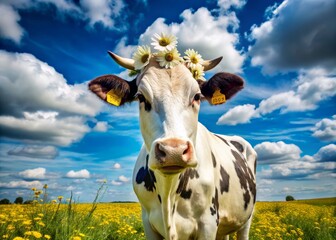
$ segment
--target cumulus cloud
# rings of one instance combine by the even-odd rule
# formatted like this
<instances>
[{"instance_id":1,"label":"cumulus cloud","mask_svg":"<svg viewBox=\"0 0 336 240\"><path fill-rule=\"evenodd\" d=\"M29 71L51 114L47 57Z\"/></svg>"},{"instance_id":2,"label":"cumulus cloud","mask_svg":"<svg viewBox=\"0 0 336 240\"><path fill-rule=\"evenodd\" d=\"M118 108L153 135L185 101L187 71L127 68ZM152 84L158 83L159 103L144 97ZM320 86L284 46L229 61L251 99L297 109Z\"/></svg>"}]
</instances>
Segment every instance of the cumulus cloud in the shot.
<instances>
[{"instance_id":1,"label":"cumulus cloud","mask_svg":"<svg viewBox=\"0 0 336 240\"><path fill-rule=\"evenodd\" d=\"M11 53L6 51L0 50L0 79L1 83L0 90L0 122L1 136L22 140L36 141L65 146L80 139L86 133L90 130L86 123L87 116L93 116L100 111L102 104L95 96L87 91L86 83L71 85L67 84L63 76L57 72L54 68L43 62L35 58L33 55L24 53Z\"/></svg>"},{"instance_id":2,"label":"cumulus cloud","mask_svg":"<svg viewBox=\"0 0 336 240\"><path fill-rule=\"evenodd\" d=\"M94 25L99 23L106 27L111 29L115 27L115 23L114 18L119 16L125 6L125 5L122 0L84 0L80 2L80 4L84 12L84 15L89 21L90 26L94 27Z\"/></svg>"},{"instance_id":3,"label":"cumulus cloud","mask_svg":"<svg viewBox=\"0 0 336 240\"><path fill-rule=\"evenodd\" d=\"M118 163L115 163L113 166L114 169L120 169L121 167L122 166Z\"/></svg>"},{"instance_id":4,"label":"cumulus cloud","mask_svg":"<svg viewBox=\"0 0 336 240\"><path fill-rule=\"evenodd\" d=\"M98 122L97 122L93 129L94 131L101 132L105 132L107 131L109 126L108 127L108 122L104 121L100 121Z\"/></svg>"},{"instance_id":5,"label":"cumulus cloud","mask_svg":"<svg viewBox=\"0 0 336 240\"><path fill-rule=\"evenodd\" d=\"M31 158L50 159L54 159L58 154L58 149L53 146L44 146L33 145L29 146L24 146L18 147L11 149L6 153L9 155L22 156Z\"/></svg>"},{"instance_id":6,"label":"cumulus cloud","mask_svg":"<svg viewBox=\"0 0 336 240\"><path fill-rule=\"evenodd\" d=\"M231 109L226 113L219 118L216 124L219 125L225 125L223 124L230 125L235 125L245 123L249 123L251 118L255 115L255 105L247 104L243 105L237 106Z\"/></svg>"},{"instance_id":7,"label":"cumulus cloud","mask_svg":"<svg viewBox=\"0 0 336 240\"><path fill-rule=\"evenodd\" d=\"M19 172L18 175L24 179L46 179L46 169L41 167L33 169L29 169Z\"/></svg>"},{"instance_id":8,"label":"cumulus cloud","mask_svg":"<svg viewBox=\"0 0 336 240\"><path fill-rule=\"evenodd\" d=\"M218 2L217 3L221 10L222 11L224 12L230 9L231 8L238 8L238 9L243 7L246 3L246 1L244 0L218 0Z\"/></svg>"},{"instance_id":9,"label":"cumulus cloud","mask_svg":"<svg viewBox=\"0 0 336 240\"><path fill-rule=\"evenodd\" d=\"M318 138L323 141L336 141L336 115L335 115L331 118L333 119L325 118L315 124L315 126L312 130L313 132L313 136Z\"/></svg>"},{"instance_id":10,"label":"cumulus cloud","mask_svg":"<svg viewBox=\"0 0 336 240\"><path fill-rule=\"evenodd\" d=\"M126 6L123 0L83 0L77 5L71 1L63 0L38 0L16 1L4 0L0 6L0 38L10 39L16 43L20 43L21 40L24 33L24 29L18 23L20 19L19 10L32 11L32 10L47 11L50 9L56 10L56 15L59 17L67 16L77 20L86 22L90 28L94 28L98 24L108 29L119 29L117 26L116 20L120 21L123 19L122 14L123 10ZM123 28L124 24L120 26Z\"/></svg>"},{"instance_id":11,"label":"cumulus cloud","mask_svg":"<svg viewBox=\"0 0 336 240\"><path fill-rule=\"evenodd\" d=\"M31 54L23 53L13 53L2 50L0 52L0 77L1 83L0 90L1 98L0 103L2 115L11 115L18 116L24 111L33 112L39 110L49 110L60 111L70 113L82 114L92 116L96 114L100 109L101 104L93 95L88 92L86 83L71 85L66 83L66 79L52 67L46 63L41 61Z\"/></svg>"},{"instance_id":12,"label":"cumulus cloud","mask_svg":"<svg viewBox=\"0 0 336 240\"><path fill-rule=\"evenodd\" d=\"M336 59L336 48L334 42L336 38L336 29L334 25L336 18L334 11L336 7L336 2L327 0L316 1L312 0L304 0L290 1L286 0L277 7L269 8L267 14L271 13L266 21L259 26L253 24L249 38L254 43L249 48L249 53L252 58L252 65L261 66L265 73L273 73L279 71L287 71L299 69L307 69L318 66L326 69L335 71Z\"/></svg>"},{"instance_id":13,"label":"cumulus cloud","mask_svg":"<svg viewBox=\"0 0 336 240\"><path fill-rule=\"evenodd\" d=\"M66 176L67 178L84 179L90 178L90 172L88 170L84 169L77 171L72 170L67 173Z\"/></svg>"},{"instance_id":14,"label":"cumulus cloud","mask_svg":"<svg viewBox=\"0 0 336 240\"><path fill-rule=\"evenodd\" d=\"M294 88L296 89L279 93L261 101L258 107L249 104L237 106L229 110L229 111L219 118L217 124L225 124L234 125L242 123L249 123L252 118L259 118L278 110L283 114L289 112L298 112L315 110L321 102L331 97L336 95L336 77L333 75L329 75L324 69L312 69L308 71L301 72L295 82ZM328 128L327 131L322 133L322 132L317 133L323 135L323 133L332 134Z\"/></svg>"},{"instance_id":15,"label":"cumulus cloud","mask_svg":"<svg viewBox=\"0 0 336 240\"><path fill-rule=\"evenodd\" d=\"M258 164L276 164L288 162L299 159L300 157L301 151L299 147L294 144L287 144L281 141L277 142L263 142L259 144L257 144L254 148L256 151L258 155Z\"/></svg>"},{"instance_id":16,"label":"cumulus cloud","mask_svg":"<svg viewBox=\"0 0 336 240\"><path fill-rule=\"evenodd\" d=\"M157 18L152 25L148 27L144 33L140 35L139 44L142 45L150 45L152 36L156 33L167 32L174 34L178 39L178 50L182 53L189 48L193 48L199 52L205 59L213 59L222 56L224 57L222 61L216 69L232 72L240 72L245 58L244 53L243 53L235 48L239 42L239 35L235 31L239 26L239 22L235 14L231 13L225 15L213 16L209 10L205 8L200 8L194 12L192 10L188 9L182 12L181 17L181 23L176 23L166 24L164 18ZM135 46L125 46L125 37L119 43L116 48L118 52L130 55ZM231 33L228 29L233 29Z\"/></svg>"},{"instance_id":17,"label":"cumulus cloud","mask_svg":"<svg viewBox=\"0 0 336 240\"><path fill-rule=\"evenodd\" d=\"M23 118L18 118L10 116L0 116L0 124L1 136L7 137L20 140L26 140L34 142L54 144L62 146L66 146L82 138L85 133L89 132L89 127L85 125L85 121L83 117L76 117L78 116L71 117L57 118L58 113L54 112L52 114L49 112L45 112L37 111L39 112L32 113L24 112Z\"/></svg>"},{"instance_id":18,"label":"cumulus cloud","mask_svg":"<svg viewBox=\"0 0 336 240\"><path fill-rule=\"evenodd\" d=\"M21 17L19 15L11 6L3 4L0 4L0 38L8 39L13 41L18 44L21 40L24 34L24 31L22 27L18 23Z\"/></svg>"},{"instance_id":19,"label":"cumulus cloud","mask_svg":"<svg viewBox=\"0 0 336 240\"><path fill-rule=\"evenodd\" d=\"M316 161L321 162L336 162L336 145L334 144L329 144L329 145L322 147L313 157Z\"/></svg>"},{"instance_id":20,"label":"cumulus cloud","mask_svg":"<svg viewBox=\"0 0 336 240\"><path fill-rule=\"evenodd\" d=\"M279 147L279 143L263 143L256 146L255 149L258 154L258 160L261 164L265 164L265 157L269 156L281 160L278 162L272 162L269 168L263 168L259 175L263 179L272 179L295 180L315 179L318 176L328 178L333 177L336 166L335 159L336 145L333 144L322 147L317 153L312 156L307 155L303 157L300 157L301 150L297 146L292 144L288 145L280 144L283 147ZM279 153L283 148L283 154ZM292 147L293 153L289 152ZM288 156L286 159L281 155Z\"/></svg>"},{"instance_id":21,"label":"cumulus cloud","mask_svg":"<svg viewBox=\"0 0 336 240\"><path fill-rule=\"evenodd\" d=\"M1 183L0 181L0 187L4 188L8 188L23 189L37 188L41 189L43 186L43 184L39 181L25 181L21 180L23 181L11 181L7 183Z\"/></svg>"},{"instance_id":22,"label":"cumulus cloud","mask_svg":"<svg viewBox=\"0 0 336 240\"><path fill-rule=\"evenodd\" d=\"M110 183L112 183L112 185L119 186L129 182L130 180L130 179L123 175L122 175L117 178L119 179L114 180Z\"/></svg>"}]
</instances>

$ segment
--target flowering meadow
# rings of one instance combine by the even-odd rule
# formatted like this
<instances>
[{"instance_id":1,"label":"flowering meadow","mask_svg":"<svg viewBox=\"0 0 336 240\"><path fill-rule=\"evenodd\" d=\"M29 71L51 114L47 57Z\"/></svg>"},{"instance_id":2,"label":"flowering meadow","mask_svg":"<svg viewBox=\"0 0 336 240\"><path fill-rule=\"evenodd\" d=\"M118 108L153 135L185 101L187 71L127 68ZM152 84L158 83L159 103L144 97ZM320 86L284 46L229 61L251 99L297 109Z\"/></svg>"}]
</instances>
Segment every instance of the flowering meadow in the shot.
<instances>
[{"instance_id":1,"label":"flowering meadow","mask_svg":"<svg viewBox=\"0 0 336 240\"><path fill-rule=\"evenodd\" d=\"M0 205L0 239L21 240L48 239L91 240L133 240L137 239L141 240L145 240L141 219L141 208L139 203L97 203L96 201L90 204L74 203L71 198L66 200L61 196L56 199L47 203L40 201L36 201L30 204L18 204ZM336 239L336 198L331 198L327 199L319 199L302 201L280 202L257 202L254 218L250 233L250 239L257 240L285 240L290 239L331 240ZM229 239L237 239L233 234Z\"/></svg>"}]
</instances>

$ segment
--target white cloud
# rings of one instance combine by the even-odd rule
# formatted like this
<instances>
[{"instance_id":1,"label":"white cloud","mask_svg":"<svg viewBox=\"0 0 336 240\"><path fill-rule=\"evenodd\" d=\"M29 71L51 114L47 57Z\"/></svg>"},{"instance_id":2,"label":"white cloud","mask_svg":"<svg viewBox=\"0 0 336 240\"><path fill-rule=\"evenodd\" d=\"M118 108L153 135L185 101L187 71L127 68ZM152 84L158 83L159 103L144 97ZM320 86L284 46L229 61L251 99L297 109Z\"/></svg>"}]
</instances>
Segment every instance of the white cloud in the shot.
<instances>
[{"instance_id":1,"label":"white cloud","mask_svg":"<svg viewBox=\"0 0 336 240\"><path fill-rule=\"evenodd\" d=\"M118 180L121 182L125 183L130 181L131 180L123 175L122 175L118 177Z\"/></svg>"},{"instance_id":2,"label":"white cloud","mask_svg":"<svg viewBox=\"0 0 336 240\"><path fill-rule=\"evenodd\" d=\"M112 185L119 186L129 182L130 180L130 179L123 175L119 176L117 180L112 180Z\"/></svg>"},{"instance_id":3,"label":"white cloud","mask_svg":"<svg viewBox=\"0 0 336 240\"><path fill-rule=\"evenodd\" d=\"M225 125L223 124L231 125L235 125L243 123L249 123L251 118L255 116L256 111L255 109L255 105L247 104L243 105L237 106L231 109L220 117L217 122L216 124L219 125Z\"/></svg>"},{"instance_id":4,"label":"white cloud","mask_svg":"<svg viewBox=\"0 0 336 240\"><path fill-rule=\"evenodd\" d=\"M88 170L84 169L77 171L72 170L67 173L66 176L66 177L70 178L83 179L90 178L90 172Z\"/></svg>"},{"instance_id":5,"label":"white cloud","mask_svg":"<svg viewBox=\"0 0 336 240\"><path fill-rule=\"evenodd\" d=\"M19 176L25 179L46 179L46 169L41 167L33 169L28 169L18 173Z\"/></svg>"},{"instance_id":6,"label":"white cloud","mask_svg":"<svg viewBox=\"0 0 336 240\"><path fill-rule=\"evenodd\" d=\"M100 23L104 26L111 29L115 27L115 25L114 18L120 15L122 11L125 6L122 0L84 0L80 2L80 3L86 16L89 20L89 21L90 26L94 27L95 24Z\"/></svg>"},{"instance_id":7,"label":"white cloud","mask_svg":"<svg viewBox=\"0 0 336 240\"><path fill-rule=\"evenodd\" d=\"M333 119L325 118L315 124L315 127L312 129L313 133L314 131L313 136L318 138L323 141L336 141L336 115L335 115L331 118Z\"/></svg>"},{"instance_id":8,"label":"white cloud","mask_svg":"<svg viewBox=\"0 0 336 240\"><path fill-rule=\"evenodd\" d=\"M301 158L300 155L301 151L297 146L292 144L267 143L263 143L256 146L255 149L258 154L258 160L260 164L270 164L268 169L263 168L258 176L262 179L272 179L295 180L299 179L302 180L316 179L317 175L327 179L333 176L336 165L335 161L336 157L336 145L332 144L322 147L317 153L312 156L307 155ZM273 159L273 163L269 161Z\"/></svg>"},{"instance_id":9,"label":"white cloud","mask_svg":"<svg viewBox=\"0 0 336 240\"><path fill-rule=\"evenodd\" d=\"M115 186L119 186L122 185L122 182L116 181L117 180L112 180L111 184Z\"/></svg>"},{"instance_id":10,"label":"white cloud","mask_svg":"<svg viewBox=\"0 0 336 240\"><path fill-rule=\"evenodd\" d=\"M235 14L229 13L225 15L213 16L209 10L205 8L200 8L194 12L188 9L181 13L182 23L176 23L166 24L165 19L161 18L156 19L152 25L148 27L144 33L140 36L139 43L141 45L150 45L152 36L156 33L165 32L174 34L178 39L178 49L182 55L186 49L193 48L196 50L202 55L204 59L212 59L223 56L223 60L216 69L221 69L221 71L236 72L241 72L243 63L245 59L245 55L240 51L235 48L239 42L239 34L234 32L239 26L239 22ZM117 46L116 51L130 55L130 52L137 46L124 46L126 39L123 37ZM229 28L233 29L233 32L229 32Z\"/></svg>"},{"instance_id":11,"label":"white cloud","mask_svg":"<svg viewBox=\"0 0 336 240\"><path fill-rule=\"evenodd\" d=\"M80 139L86 133L90 130L86 124L87 116L95 116L101 109L103 103L87 90L87 83L69 85L61 74L58 73L54 68L43 62L35 58L33 55L24 53L11 53L6 51L0 50L0 79L1 83L0 88L0 110L2 114L0 117L0 123L1 135L16 139L43 142L65 146Z\"/></svg>"},{"instance_id":12,"label":"white cloud","mask_svg":"<svg viewBox=\"0 0 336 240\"><path fill-rule=\"evenodd\" d=\"M252 57L252 65L257 66L262 66L264 73L273 73L279 71L289 71L303 68L307 69L318 66L335 72L336 59L334 43L336 36L336 28L333 26L336 21L336 16L334 12L336 5L334 1L324 0L317 1L311 0L304 0L288 1L286 0L277 7L268 8L266 13L268 14L268 20L258 26L253 24L249 38L254 43L249 48L249 53ZM270 17L270 10L273 11Z\"/></svg>"},{"instance_id":13,"label":"white cloud","mask_svg":"<svg viewBox=\"0 0 336 240\"><path fill-rule=\"evenodd\" d=\"M25 30L18 23L20 19L19 10L30 11L34 10L37 11L47 11L51 9L56 10L56 16L62 18L65 16L70 17L76 20L87 22L89 27L94 28L97 23L104 27L110 29L119 29L116 25L116 19L120 21L124 20L122 13L126 6L123 0L84 0L80 1L78 6L71 1L63 0L36 0L16 1L4 0L0 6L0 38L10 39L19 45ZM118 24L123 28L124 28L124 24Z\"/></svg>"},{"instance_id":14,"label":"white cloud","mask_svg":"<svg viewBox=\"0 0 336 240\"><path fill-rule=\"evenodd\" d=\"M7 183L0 183L0 187L5 188L16 188L20 189L35 188L40 189L44 186L43 185L40 181L11 181Z\"/></svg>"},{"instance_id":15,"label":"white cloud","mask_svg":"<svg viewBox=\"0 0 336 240\"><path fill-rule=\"evenodd\" d=\"M261 101L256 109L254 105L249 104L237 106L227 112L219 119L217 124L225 124L234 125L242 123L249 123L252 118L259 118L280 109L280 113L310 111L315 110L321 102L331 97L336 95L336 76L330 75L324 70L317 68L301 72L297 78L295 84L295 90L292 90L275 94L268 98Z\"/></svg>"},{"instance_id":16,"label":"white cloud","mask_svg":"<svg viewBox=\"0 0 336 240\"><path fill-rule=\"evenodd\" d=\"M122 166L118 163L115 163L113 166L114 169L120 169L121 167Z\"/></svg>"},{"instance_id":17,"label":"white cloud","mask_svg":"<svg viewBox=\"0 0 336 240\"><path fill-rule=\"evenodd\" d=\"M18 23L20 21L20 17L17 11L15 11L12 7L8 5L0 4L0 38L8 39L13 41L18 44L19 44L24 34L24 30L23 29Z\"/></svg>"},{"instance_id":18,"label":"white cloud","mask_svg":"<svg viewBox=\"0 0 336 240\"><path fill-rule=\"evenodd\" d=\"M22 140L28 140L33 142L57 144L57 145L66 146L82 138L85 133L89 132L89 127L85 125L84 117L71 117L57 118L58 113L52 114L49 112L45 112L37 111L39 112L32 113L24 112L24 118L17 118L10 116L0 116L0 123L1 135L10 138Z\"/></svg>"},{"instance_id":19,"label":"white cloud","mask_svg":"<svg viewBox=\"0 0 336 240\"><path fill-rule=\"evenodd\" d=\"M233 7L234 8L238 8L238 9L243 7L246 3L246 1L244 0L218 0L218 2L217 3L221 10L221 11L225 12L231 8Z\"/></svg>"},{"instance_id":20,"label":"white cloud","mask_svg":"<svg viewBox=\"0 0 336 240\"><path fill-rule=\"evenodd\" d=\"M0 101L2 113L8 115L18 115L23 111L52 110L75 114L81 114L93 116L99 111L102 104L97 100L95 96L87 91L87 83L71 85L67 84L63 76L46 63L39 60L32 55L27 53L13 53L1 50L0 53L0 78L1 82L0 91L2 97Z\"/></svg>"},{"instance_id":21,"label":"white cloud","mask_svg":"<svg viewBox=\"0 0 336 240\"><path fill-rule=\"evenodd\" d=\"M32 158L49 159L54 159L58 154L58 150L53 146L42 146L32 145L30 146L24 146L18 147L11 149L7 152L9 154L7 155L23 156Z\"/></svg>"},{"instance_id":22,"label":"white cloud","mask_svg":"<svg viewBox=\"0 0 336 240\"><path fill-rule=\"evenodd\" d=\"M288 162L299 159L300 157L301 151L299 147L294 144L287 144L281 141L277 142L263 142L259 144L257 144L254 148L256 151L258 155L258 164L276 164Z\"/></svg>"},{"instance_id":23,"label":"white cloud","mask_svg":"<svg viewBox=\"0 0 336 240\"><path fill-rule=\"evenodd\" d=\"M329 145L322 147L313 157L316 161L321 162L336 162L336 145L334 144L329 144Z\"/></svg>"},{"instance_id":24,"label":"white cloud","mask_svg":"<svg viewBox=\"0 0 336 240\"><path fill-rule=\"evenodd\" d=\"M93 129L94 131L101 132L105 132L107 131L109 127L108 122L104 121L101 121L97 122Z\"/></svg>"}]
</instances>

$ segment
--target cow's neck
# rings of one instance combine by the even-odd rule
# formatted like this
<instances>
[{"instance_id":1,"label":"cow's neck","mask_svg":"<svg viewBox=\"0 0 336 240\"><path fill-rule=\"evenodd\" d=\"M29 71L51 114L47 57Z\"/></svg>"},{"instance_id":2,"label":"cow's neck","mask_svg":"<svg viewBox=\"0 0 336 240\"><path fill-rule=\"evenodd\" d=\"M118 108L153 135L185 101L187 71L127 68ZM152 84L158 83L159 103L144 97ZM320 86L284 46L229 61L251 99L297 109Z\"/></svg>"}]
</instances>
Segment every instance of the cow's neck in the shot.
<instances>
[{"instance_id":1,"label":"cow's neck","mask_svg":"<svg viewBox=\"0 0 336 240\"><path fill-rule=\"evenodd\" d=\"M157 190L157 192L159 195L161 199L161 209L163 218L163 222L166 234L165 240L166 239L174 239L174 237L173 237L176 233L175 225L173 216L175 208L176 196L176 190L178 186L178 184L179 174L170 175L166 175L156 174L157 178L157 186L159 186Z\"/></svg>"}]
</instances>

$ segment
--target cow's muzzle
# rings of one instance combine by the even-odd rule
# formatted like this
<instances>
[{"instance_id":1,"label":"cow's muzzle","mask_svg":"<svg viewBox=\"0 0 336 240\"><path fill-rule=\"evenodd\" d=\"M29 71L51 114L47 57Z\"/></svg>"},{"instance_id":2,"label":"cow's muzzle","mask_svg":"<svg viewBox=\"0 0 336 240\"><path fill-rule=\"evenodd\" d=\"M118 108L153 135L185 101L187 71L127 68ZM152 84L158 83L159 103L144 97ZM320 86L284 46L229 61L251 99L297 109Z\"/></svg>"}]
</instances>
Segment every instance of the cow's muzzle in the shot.
<instances>
[{"instance_id":1,"label":"cow's muzzle","mask_svg":"<svg viewBox=\"0 0 336 240\"><path fill-rule=\"evenodd\" d=\"M194 149L193 145L191 141L177 138L166 138L164 139L157 140L153 143L151 152L152 157L149 165L153 169L157 169L164 173L168 174L172 174L180 172L184 169L188 167L196 167L197 163L195 156Z\"/></svg>"}]
</instances>

